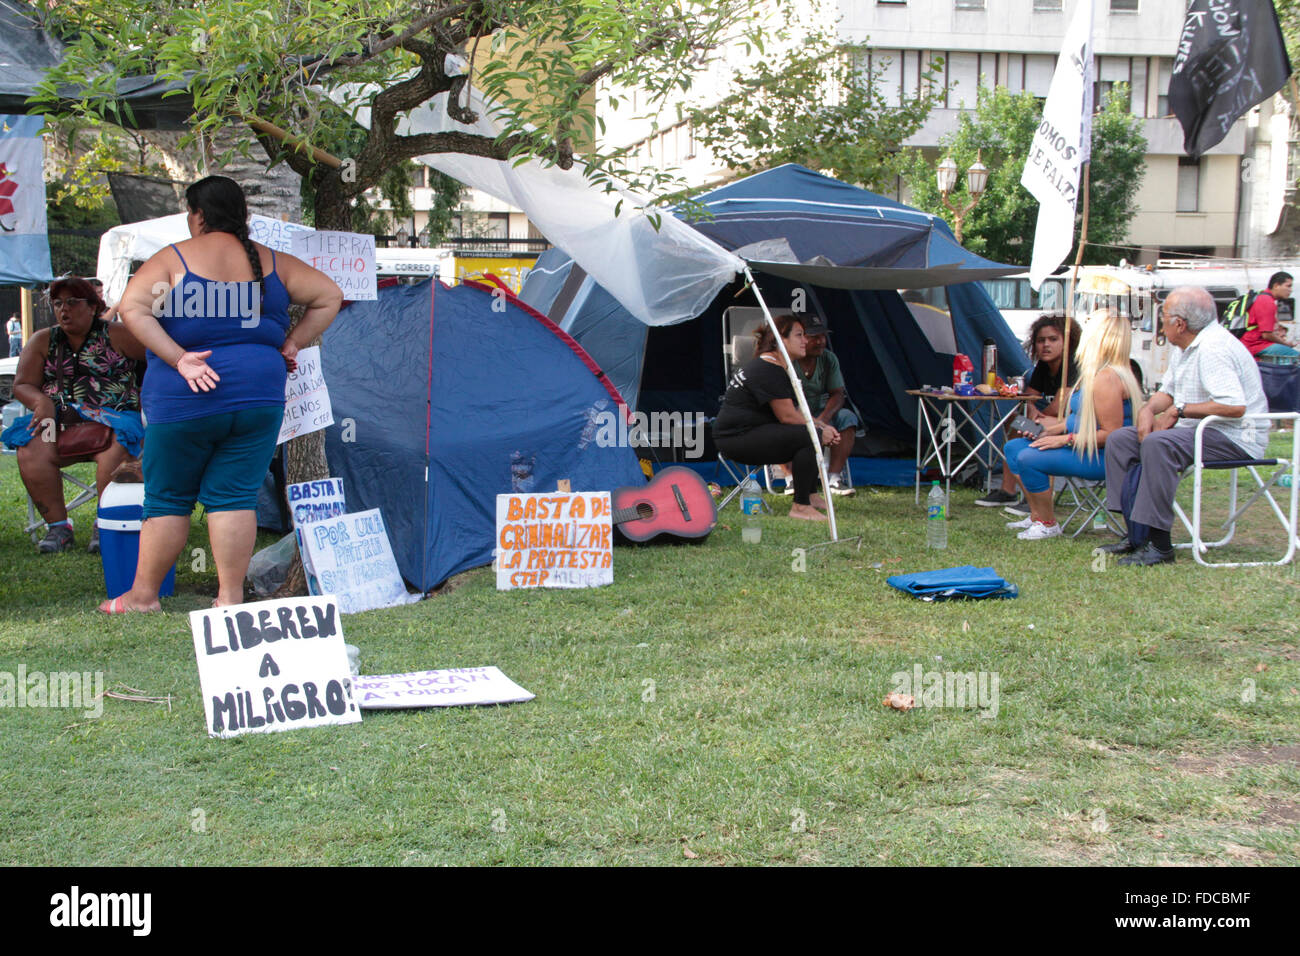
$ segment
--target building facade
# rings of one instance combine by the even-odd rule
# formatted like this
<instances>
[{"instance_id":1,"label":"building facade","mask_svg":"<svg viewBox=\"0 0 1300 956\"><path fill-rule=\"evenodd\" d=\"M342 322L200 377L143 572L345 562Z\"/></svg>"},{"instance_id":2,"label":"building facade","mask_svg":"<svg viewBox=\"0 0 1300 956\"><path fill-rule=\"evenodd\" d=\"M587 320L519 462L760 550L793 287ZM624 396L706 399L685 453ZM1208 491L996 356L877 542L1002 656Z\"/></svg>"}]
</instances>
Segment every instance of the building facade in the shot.
<instances>
[{"instance_id":1,"label":"building facade","mask_svg":"<svg viewBox=\"0 0 1300 956\"><path fill-rule=\"evenodd\" d=\"M1089 0L1094 3L1095 99L1098 104L1116 83L1129 84L1131 112L1141 119L1147 143L1146 171L1125 246L1113 249L1113 260L1147 263L1166 257L1287 255L1293 253L1300 222L1286 212L1296 169L1290 111L1283 96L1274 97L1237 122L1223 141L1196 161L1182 155L1183 130L1167 104L1172 65L1186 6L1181 0ZM944 62L939 78L948 89L921 129L904 144L938 155L941 136L954 128L961 111L975 106L978 88L1000 86L1046 98L1067 26L1081 0L839 0L823 7L820 17L836 16L836 33L843 41L871 45L868 66L882 71L881 92L892 106L920 90L927 65L938 58ZM692 184L713 184L730 178L728 172L698 147L689 123L664 121L671 111L661 111L656 129L650 121L619 118L608 125L607 145L629 145L642 163L679 168ZM689 95L693 103L721 97L732 71L743 70L753 51L721 50ZM899 182L894 195L906 201L908 184Z\"/></svg>"}]
</instances>

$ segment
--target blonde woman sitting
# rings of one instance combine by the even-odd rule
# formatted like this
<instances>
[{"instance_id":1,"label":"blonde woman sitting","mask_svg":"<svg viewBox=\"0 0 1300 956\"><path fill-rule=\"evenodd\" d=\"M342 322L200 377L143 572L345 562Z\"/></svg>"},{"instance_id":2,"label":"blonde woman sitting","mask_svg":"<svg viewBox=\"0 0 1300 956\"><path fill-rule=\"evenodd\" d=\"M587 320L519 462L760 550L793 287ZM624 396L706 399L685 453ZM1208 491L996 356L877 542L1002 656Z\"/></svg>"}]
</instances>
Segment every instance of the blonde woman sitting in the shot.
<instances>
[{"instance_id":1,"label":"blonde woman sitting","mask_svg":"<svg viewBox=\"0 0 1300 956\"><path fill-rule=\"evenodd\" d=\"M1069 415L1064 422L1054 421L1033 441L1021 437L1006 443L1005 452L1009 466L1026 493L1031 515L1020 521L1007 523L1010 528L1019 530L1018 538L1031 541L1061 536L1062 530L1054 515L1052 476L1076 477L1095 481L1105 479L1104 446L1108 435L1121 427L1132 424L1133 409L1140 407L1144 398L1130 367L1131 332L1126 318L1100 310L1092 314L1083 331L1077 355L1079 377L1068 398Z\"/></svg>"}]
</instances>

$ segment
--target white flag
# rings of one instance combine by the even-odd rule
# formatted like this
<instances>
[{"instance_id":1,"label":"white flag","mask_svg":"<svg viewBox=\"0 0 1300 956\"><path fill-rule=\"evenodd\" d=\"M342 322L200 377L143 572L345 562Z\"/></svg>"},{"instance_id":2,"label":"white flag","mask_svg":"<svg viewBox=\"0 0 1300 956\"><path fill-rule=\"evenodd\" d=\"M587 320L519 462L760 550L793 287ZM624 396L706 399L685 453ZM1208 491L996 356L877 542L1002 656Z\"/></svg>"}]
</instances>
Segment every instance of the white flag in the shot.
<instances>
[{"instance_id":1,"label":"white flag","mask_svg":"<svg viewBox=\"0 0 1300 956\"><path fill-rule=\"evenodd\" d=\"M1043 118L1031 144L1020 182L1040 203L1030 273L1030 282L1034 289L1063 262L1073 245L1075 212L1082 164L1090 159L1093 76L1093 0L1080 0L1067 32L1044 108Z\"/></svg>"}]
</instances>

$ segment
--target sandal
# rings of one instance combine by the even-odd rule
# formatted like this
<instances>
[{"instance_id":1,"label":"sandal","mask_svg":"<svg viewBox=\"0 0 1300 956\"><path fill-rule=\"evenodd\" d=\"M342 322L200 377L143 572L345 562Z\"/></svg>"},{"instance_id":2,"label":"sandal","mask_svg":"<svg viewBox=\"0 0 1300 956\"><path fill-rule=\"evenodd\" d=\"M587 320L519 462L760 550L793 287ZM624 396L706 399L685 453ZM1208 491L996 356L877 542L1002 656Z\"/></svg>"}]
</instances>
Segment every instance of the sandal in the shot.
<instances>
[{"instance_id":1,"label":"sandal","mask_svg":"<svg viewBox=\"0 0 1300 956\"><path fill-rule=\"evenodd\" d=\"M98 610L103 613L110 615L114 615L132 613L152 613L161 611L161 607L144 610L139 610L131 608L127 608L124 603L124 594L115 598L104 601L98 606Z\"/></svg>"}]
</instances>

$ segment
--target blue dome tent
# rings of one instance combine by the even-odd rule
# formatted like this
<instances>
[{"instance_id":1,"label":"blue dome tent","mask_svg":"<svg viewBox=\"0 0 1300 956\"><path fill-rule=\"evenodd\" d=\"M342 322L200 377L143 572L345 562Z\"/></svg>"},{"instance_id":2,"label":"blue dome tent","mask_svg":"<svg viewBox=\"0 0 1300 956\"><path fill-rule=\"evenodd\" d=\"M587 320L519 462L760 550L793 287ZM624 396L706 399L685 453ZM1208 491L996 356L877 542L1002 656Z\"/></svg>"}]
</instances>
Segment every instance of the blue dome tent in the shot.
<instances>
[{"instance_id":1,"label":"blue dome tent","mask_svg":"<svg viewBox=\"0 0 1300 956\"><path fill-rule=\"evenodd\" d=\"M831 346L841 360L849 395L865 417L866 433L897 447L910 447L915 435L915 400L903 393L906 388L951 382L952 355L937 352L897 290L944 287L956 348L977 361L985 338L993 338L999 348L999 371L1004 377L1023 373L1028 366L1019 343L978 280L1023 272L1023 267L990 262L961 248L942 219L797 165L789 164L726 185L696 198L709 215L687 220L698 231L747 261L769 306L789 308L796 302L825 319L832 333ZM702 313L681 325L648 326L638 321L558 247L544 254L525 283L520 297L567 331L590 353L633 408L644 412L671 411L716 413L725 385L723 314L732 305L747 304L740 279L723 289Z\"/></svg>"},{"instance_id":2,"label":"blue dome tent","mask_svg":"<svg viewBox=\"0 0 1300 956\"><path fill-rule=\"evenodd\" d=\"M633 449L601 446L593 437L592 419L623 400L598 367L571 338L504 290L468 282L453 288L431 279L417 285L380 288L377 301L350 303L322 339L335 424L326 430L326 449L332 475L343 479L350 512L381 508L402 577L424 591L461 571L491 562L495 540L495 503L498 493L554 491L559 479L569 479L574 490L606 490L645 482Z\"/></svg>"}]
</instances>

